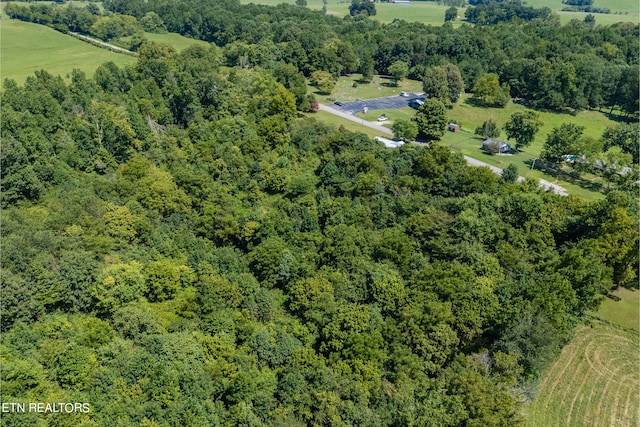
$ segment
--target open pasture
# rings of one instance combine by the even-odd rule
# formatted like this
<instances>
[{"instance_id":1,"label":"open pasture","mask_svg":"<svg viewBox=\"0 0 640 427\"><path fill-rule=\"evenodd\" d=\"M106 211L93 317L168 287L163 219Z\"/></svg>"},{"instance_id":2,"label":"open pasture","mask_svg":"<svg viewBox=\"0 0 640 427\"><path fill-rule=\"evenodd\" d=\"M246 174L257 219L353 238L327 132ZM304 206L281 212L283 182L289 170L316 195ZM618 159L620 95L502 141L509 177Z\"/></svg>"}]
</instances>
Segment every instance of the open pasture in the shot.
<instances>
[{"instance_id":1,"label":"open pasture","mask_svg":"<svg viewBox=\"0 0 640 427\"><path fill-rule=\"evenodd\" d=\"M395 3L375 3L377 14L371 18L384 23L389 23L396 19L404 20L408 22L421 22L425 24L438 25L442 25L444 21L445 12L448 7L434 2L414 1L409 4ZM327 14L343 17L349 14L350 0L328 0L327 7ZM295 0L241 0L242 4L254 3L255 4L276 5L284 3L288 4L295 5ZM321 10L323 6L323 0L307 0L307 7L314 10ZM452 23L455 27L461 25L464 14L464 8L459 8L458 19Z\"/></svg>"},{"instance_id":2,"label":"open pasture","mask_svg":"<svg viewBox=\"0 0 640 427\"><path fill-rule=\"evenodd\" d=\"M27 76L33 75L35 71L44 69L53 75L60 75L64 78L77 68L91 75L99 65L111 60L119 66L135 63L136 58L130 56L116 53L103 49L56 31L46 26L9 19L3 15L0 30L1 49L0 62L0 75L3 80L7 78L13 79L20 84L24 82Z\"/></svg>"},{"instance_id":3,"label":"open pasture","mask_svg":"<svg viewBox=\"0 0 640 427\"><path fill-rule=\"evenodd\" d=\"M409 4L393 3L376 3L377 14L371 18L384 23L389 23L396 19L404 20L408 22L419 22L430 25L443 25L445 13L448 6L434 1L413 1ZM619 22L632 22L637 23L640 15L640 9L636 1L624 0L594 0L594 7L608 7L612 13L608 14L594 14L597 25L609 25ZM583 20L587 13L581 12L565 12L560 10L566 6L559 0L527 0L526 5L534 7L548 7L557 13L562 23L566 23L574 19ZM351 2L347 0L328 0L326 13L341 17L348 15ZM284 3L294 5L296 0L240 0L244 4L253 3L257 4L276 5ZM321 10L323 6L322 0L307 0L307 7L314 10ZM458 8L458 19L451 24L457 27L463 23L465 8Z\"/></svg>"},{"instance_id":4,"label":"open pasture","mask_svg":"<svg viewBox=\"0 0 640 427\"><path fill-rule=\"evenodd\" d=\"M589 325L579 326L571 343L564 348L559 359L548 371L540 384L536 398L529 409L527 427L563 426L574 427L631 427L640 425L640 338L638 332L638 312L639 292L624 289L615 293L621 301L606 300Z\"/></svg>"}]
</instances>

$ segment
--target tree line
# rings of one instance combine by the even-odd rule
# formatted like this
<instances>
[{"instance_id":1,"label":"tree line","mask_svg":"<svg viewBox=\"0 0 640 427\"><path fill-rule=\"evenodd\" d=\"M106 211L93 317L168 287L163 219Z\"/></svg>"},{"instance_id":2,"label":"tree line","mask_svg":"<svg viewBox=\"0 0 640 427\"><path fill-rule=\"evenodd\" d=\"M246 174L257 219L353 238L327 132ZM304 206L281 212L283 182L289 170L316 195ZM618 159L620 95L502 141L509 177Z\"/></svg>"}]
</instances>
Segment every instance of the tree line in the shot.
<instances>
[{"instance_id":1,"label":"tree line","mask_svg":"<svg viewBox=\"0 0 640 427\"><path fill-rule=\"evenodd\" d=\"M198 1L185 3L181 0L126 1L110 0L103 3L108 15L98 17L81 8L36 4L24 6L7 4L7 13L14 18L49 24L62 30L67 28L105 38L132 35L141 24L148 31L169 31L213 43L224 49L229 66L270 68L273 64L282 61L293 66L308 79L315 72L329 73L334 79L343 74L362 73L364 81L376 74L391 74L390 65L400 62L406 64L409 78L423 80L429 75L429 69L450 63L458 67L466 88L473 89L484 74L492 73L498 76L500 83L508 85L508 95L513 98L523 98L533 107L560 111L588 109L618 109L628 116L636 116L638 111L638 89L639 25L622 22L611 26L595 25L592 19L583 21L574 20L563 26L553 14L514 3L489 3L467 8L467 21L477 23L454 29L447 25L437 27L397 20L390 24L380 24L361 15L341 19L302 7L282 5L277 7L242 5L235 1ZM497 8L503 18L486 21L492 15L481 11L481 7ZM506 13L508 8L531 10L534 16L520 16L516 13ZM138 48L142 40L129 41L133 48ZM474 14L484 17L483 21L473 18Z\"/></svg>"}]
</instances>

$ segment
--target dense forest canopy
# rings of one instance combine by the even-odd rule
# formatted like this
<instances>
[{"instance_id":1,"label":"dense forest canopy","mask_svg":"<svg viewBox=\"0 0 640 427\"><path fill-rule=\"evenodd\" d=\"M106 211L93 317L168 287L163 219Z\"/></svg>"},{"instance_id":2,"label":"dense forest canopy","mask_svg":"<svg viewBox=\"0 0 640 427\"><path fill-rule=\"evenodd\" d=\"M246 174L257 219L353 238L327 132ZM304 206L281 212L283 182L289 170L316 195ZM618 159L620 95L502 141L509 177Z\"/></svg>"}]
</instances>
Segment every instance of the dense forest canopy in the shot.
<instances>
[{"instance_id":1,"label":"dense forest canopy","mask_svg":"<svg viewBox=\"0 0 640 427\"><path fill-rule=\"evenodd\" d=\"M637 284L638 207L633 193L612 192L597 203L545 193L531 180L516 184L513 176L498 177L486 168L468 168L462 157L434 141L429 147L406 145L392 151L361 134L331 129L299 114L307 91L298 92L300 73L355 71L369 54L378 72L398 59L411 64L414 71L447 59L458 63L469 88L477 72L512 70L511 88L517 88L518 66L533 60L552 71L567 58L601 61L602 67L619 67L622 75L637 66L637 25L587 29L579 23L561 27L552 22L500 24L494 27L435 28L399 22L385 27L362 18L340 20L302 9L205 2L186 8L179 2L107 2L107 8L141 18L152 6L167 28L214 42L209 48L193 46L178 53L168 45L142 42L136 66L124 68L106 62L91 77L74 70L69 83L42 70L21 85L5 80L0 97L3 108L2 139L1 341L3 401L88 402L90 412L3 414L2 425L121 426L335 426L437 425L448 426L518 426L535 380L567 340L583 313L595 307L612 286ZM605 40L617 49L613 59L598 53Z\"/></svg>"}]
</instances>

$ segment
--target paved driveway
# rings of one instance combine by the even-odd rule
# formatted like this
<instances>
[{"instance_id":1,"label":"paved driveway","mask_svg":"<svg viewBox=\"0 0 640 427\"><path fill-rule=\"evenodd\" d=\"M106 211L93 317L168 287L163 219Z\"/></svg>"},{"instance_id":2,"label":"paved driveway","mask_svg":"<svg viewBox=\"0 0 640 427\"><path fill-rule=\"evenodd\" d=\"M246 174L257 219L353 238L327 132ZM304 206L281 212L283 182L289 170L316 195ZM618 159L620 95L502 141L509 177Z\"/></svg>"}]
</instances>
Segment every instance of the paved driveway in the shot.
<instances>
[{"instance_id":1,"label":"paved driveway","mask_svg":"<svg viewBox=\"0 0 640 427\"><path fill-rule=\"evenodd\" d=\"M342 106L334 105L336 104L331 105L332 108L339 111L350 114L355 114L363 111L366 106L370 110L380 110L399 109L409 106L409 102L415 99L421 98L425 98L424 94L420 93L409 93L408 96L399 96L401 95L387 97L364 100L358 100L350 102L345 102Z\"/></svg>"}]
</instances>

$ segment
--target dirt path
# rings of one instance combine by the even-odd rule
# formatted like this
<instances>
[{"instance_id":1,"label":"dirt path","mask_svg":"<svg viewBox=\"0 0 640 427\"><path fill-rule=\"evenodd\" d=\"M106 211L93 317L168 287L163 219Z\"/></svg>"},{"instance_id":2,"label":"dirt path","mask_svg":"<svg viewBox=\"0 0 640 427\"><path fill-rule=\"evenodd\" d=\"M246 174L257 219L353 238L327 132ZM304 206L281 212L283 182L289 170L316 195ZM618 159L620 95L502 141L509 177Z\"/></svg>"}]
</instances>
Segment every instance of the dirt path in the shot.
<instances>
[{"instance_id":1,"label":"dirt path","mask_svg":"<svg viewBox=\"0 0 640 427\"><path fill-rule=\"evenodd\" d=\"M389 135L393 135L393 132L389 129L375 122L366 121L351 114L343 112L324 104L320 104L319 109L321 110L360 124L385 134ZM543 179L539 179L540 186L546 190L551 191L562 196L568 196L567 192L563 187ZM501 175L502 173L502 169L488 164L479 160L466 156L464 156L465 161L471 166L482 167L487 167L496 174ZM518 181L524 181L525 177L519 176Z\"/></svg>"},{"instance_id":2,"label":"dirt path","mask_svg":"<svg viewBox=\"0 0 640 427\"><path fill-rule=\"evenodd\" d=\"M136 55L136 53L120 47L112 44L101 41L101 40L86 36L79 33L73 32L68 32L72 35L80 39L88 41L92 43L100 45L110 49L110 50L122 53L126 53Z\"/></svg>"}]
</instances>

